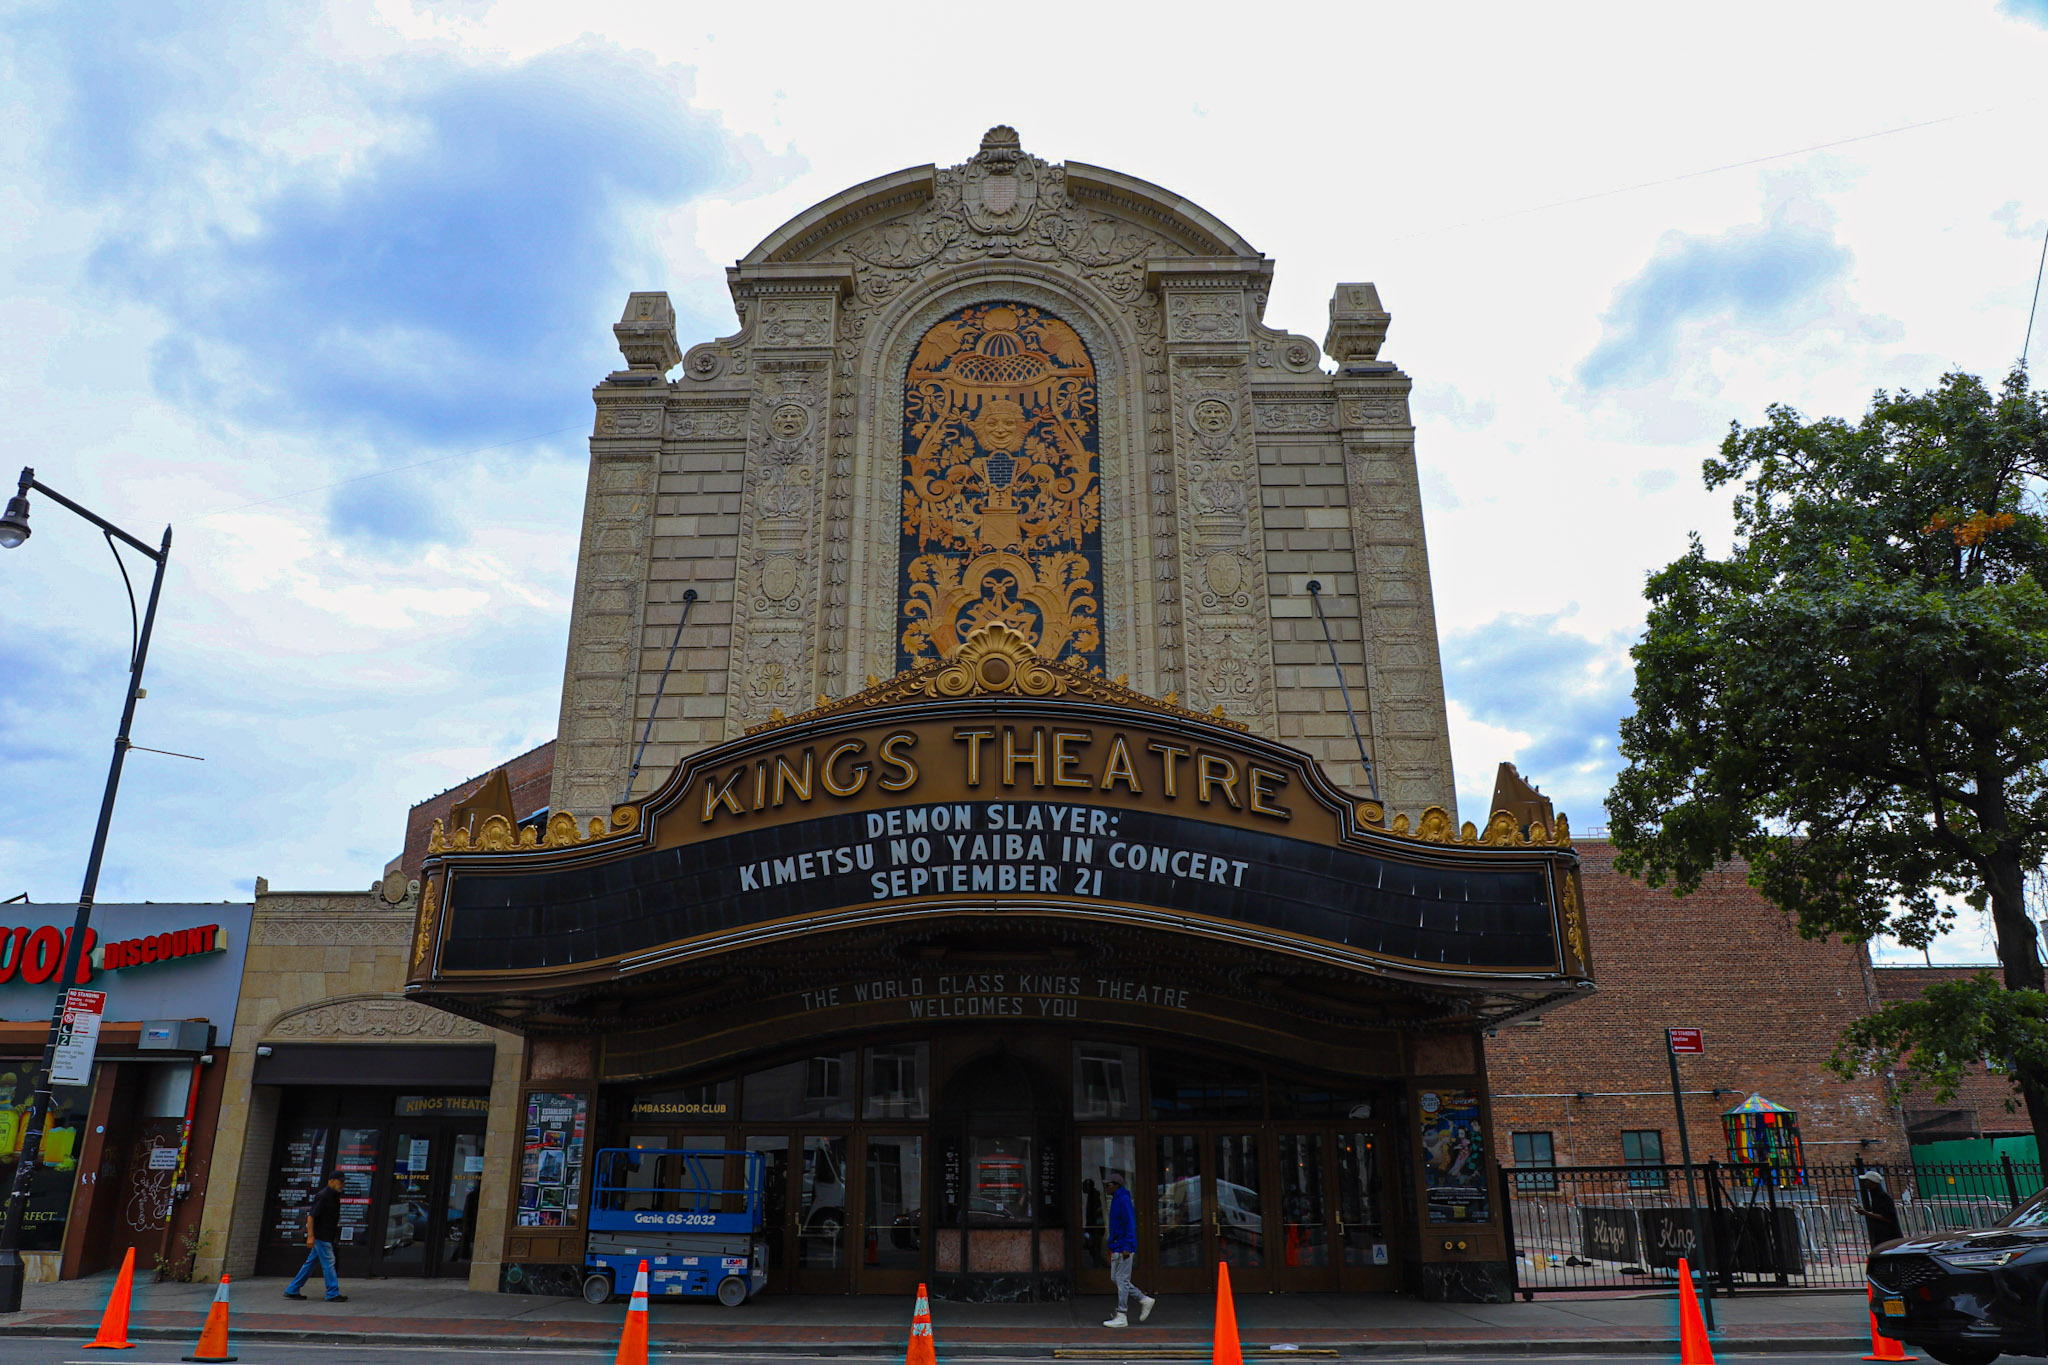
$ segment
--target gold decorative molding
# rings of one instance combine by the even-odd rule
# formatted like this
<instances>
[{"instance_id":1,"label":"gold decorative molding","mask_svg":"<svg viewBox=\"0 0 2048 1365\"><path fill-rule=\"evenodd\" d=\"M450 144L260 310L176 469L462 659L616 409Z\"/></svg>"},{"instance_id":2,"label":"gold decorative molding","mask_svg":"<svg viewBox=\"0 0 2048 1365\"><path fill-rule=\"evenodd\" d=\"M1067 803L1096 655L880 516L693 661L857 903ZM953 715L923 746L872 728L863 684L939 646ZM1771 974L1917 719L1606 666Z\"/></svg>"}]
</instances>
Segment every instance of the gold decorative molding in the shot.
<instances>
[{"instance_id":1,"label":"gold decorative molding","mask_svg":"<svg viewBox=\"0 0 2048 1365\"><path fill-rule=\"evenodd\" d=\"M1558 814L1554 829L1546 829L1541 820L1534 820L1524 829L1509 810L1495 810L1482 832L1469 820L1455 830L1448 812L1437 806L1426 807L1412 829L1406 813L1394 815L1390 826L1383 803L1367 800L1359 802L1354 811L1361 824L1378 832L1428 843L1490 847L1517 848L1541 847L1568 850L1573 848L1567 816Z\"/></svg>"},{"instance_id":2,"label":"gold decorative molding","mask_svg":"<svg viewBox=\"0 0 2048 1365\"><path fill-rule=\"evenodd\" d=\"M1112 680L1073 657L1052 662L1041 657L1026 636L998 620L973 631L949 659L928 661L882 681L870 677L867 688L843 699L822 701L819 706L791 717L778 713L743 732L749 735L825 717L921 698L950 699L981 695L1005 695L1038 698L1058 696L1097 702L1245 731L1248 727L1223 715L1220 707L1206 714L1177 705L1174 693L1162 702L1126 686L1123 676Z\"/></svg>"},{"instance_id":3,"label":"gold decorative molding","mask_svg":"<svg viewBox=\"0 0 2048 1365\"><path fill-rule=\"evenodd\" d=\"M428 959L437 912L437 885L434 879L428 878L422 892L418 928L414 946L413 962L416 971L424 966Z\"/></svg>"},{"instance_id":4,"label":"gold decorative molding","mask_svg":"<svg viewBox=\"0 0 2048 1365\"><path fill-rule=\"evenodd\" d=\"M1567 872L1564 877L1563 908L1567 946L1582 970L1588 965L1588 959L1585 922L1579 892L1579 880L1576 872Z\"/></svg>"},{"instance_id":5,"label":"gold decorative molding","mask_svg":"<svg viewBox=\"0 0 2048 1365\"><path fill-rule=\"evenodd\" d=\"M574 814L560 810L549 816L543 832L528 826L516 827L502 815L491 815L482 822L473 841L468 830L457 828L452 834L445 832L441 819L434 820L428 842L429 856L446 853L543 851L574 846L589 841L631 833L639 827L640 807L627 805L613 808L609 827L603 817L591 817L586 835Z\"/></svg>"}]
</instances>

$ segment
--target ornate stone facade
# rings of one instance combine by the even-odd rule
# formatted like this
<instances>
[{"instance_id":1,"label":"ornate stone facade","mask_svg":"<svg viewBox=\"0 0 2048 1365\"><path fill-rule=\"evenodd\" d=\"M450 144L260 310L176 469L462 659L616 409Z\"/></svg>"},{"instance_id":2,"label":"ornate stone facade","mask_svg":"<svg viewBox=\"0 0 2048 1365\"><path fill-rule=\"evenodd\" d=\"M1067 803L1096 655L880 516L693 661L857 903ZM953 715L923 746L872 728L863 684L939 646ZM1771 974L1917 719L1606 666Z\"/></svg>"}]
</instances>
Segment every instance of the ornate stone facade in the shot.
<instances>
[{"instance_id":1,"label":"ornate stone facade","mask_svg":"<svg viewBox=\"0 0 2048 1365\"><path fill-rule=\"evenodd\" d=\"M1114 171L1029 156L1012 129L996 128L964 164L910 168L861 184L791 219L727 272L740 330L682 351L665 294L633 294L617 330L628 367L601 382L553 791L554 809L598 814L620 798L634 745L651 735L636 792L651 790L686 753L895 673L903 662L956 648L959 619L1004 619L1050 654L1078 655L1154 695L1169 693L1310 752L1363 795L1371 785L1358 750L1373 756L1379 794L1394 811L1454 802L1405 375L1377 358L1387 321L1372 285L1339 285L1326 348L1263 321L1273 263L1188 200ZM1083 422L1033 383L1082 371L1092 383ZM1357 718L1348 717L1308 581L1315 579ZM949 357L975 355L975 383L952 381ZM672 642L678 660L655 713L655 683Z\"/></svg>"}]
</instances>

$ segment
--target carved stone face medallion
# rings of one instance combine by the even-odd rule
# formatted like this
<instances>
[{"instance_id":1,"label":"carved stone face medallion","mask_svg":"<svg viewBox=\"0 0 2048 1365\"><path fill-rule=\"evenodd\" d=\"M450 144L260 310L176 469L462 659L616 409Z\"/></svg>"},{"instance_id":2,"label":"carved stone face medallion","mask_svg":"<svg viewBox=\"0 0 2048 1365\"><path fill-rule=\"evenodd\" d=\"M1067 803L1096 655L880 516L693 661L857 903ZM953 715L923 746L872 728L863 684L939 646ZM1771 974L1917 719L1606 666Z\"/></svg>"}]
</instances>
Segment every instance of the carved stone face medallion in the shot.
<instances>
[{"instance_id":1,"label":"carved stone face medallion","mask_svg":"<svg viewBox=\"0 0 2048 1365\"><path fill-rule=\"evenodd\" d=\"M809 424L809 415L804 408L794 404L783 404L775 409L771 415L769 424L772 435L785 440L793 440L803 435Z\"/></svg>"},{"instance_id":2,"label":"carved stone face medallion","mask_svg":"<svg viewBox=\"0 0 2048 1365\"><path fill-rule=\"evenodd\" d=\"M1208 435L1218 435L1228 432L1234 425L1234 415L1229 405L1221 399L1203 399L1195 405L1193 412L1193 423L1197 430Z\"/></svg>"}]
</instances>

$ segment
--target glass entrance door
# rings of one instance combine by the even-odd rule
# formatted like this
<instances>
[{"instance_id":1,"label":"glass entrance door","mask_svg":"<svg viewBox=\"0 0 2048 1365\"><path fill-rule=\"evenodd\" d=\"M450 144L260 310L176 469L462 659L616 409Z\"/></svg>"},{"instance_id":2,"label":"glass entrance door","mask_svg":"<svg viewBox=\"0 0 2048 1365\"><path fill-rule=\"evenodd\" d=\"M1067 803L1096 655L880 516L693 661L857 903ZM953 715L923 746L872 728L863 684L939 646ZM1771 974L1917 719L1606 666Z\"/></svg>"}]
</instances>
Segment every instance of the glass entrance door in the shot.
<instances>
[{"instance_id":1,"label":"glass entrance door","mask_svg":"<svg viewBox=\"0 0 2048 1365\"><path fill-rule=\"evenodd\" d=\"M434 1198L435 1161L439 1154L436 1130L403 1127L396 1133L382 1219L376 1222L380 1272L387 1276L421 1276L429 1273L428 1263L439 1225Z\"/></svg>"},{"instance_id":2,"label":"glass entrance door","mask_svg":"<svg viewBox=\"0 0 2048 1365\"><path fill-rule=\"evenodd\" d=\"M1330 1135L1335 1178L1336 1246L1340 1288L1347 1291L1385 1290L1399 1288L1389 1205L1393 1188L1387 1177L1392 1144L1382 1128L1344 1128Z\"/></svg>"},{"instance_id":3,"label":"glass entrance door","mask_svg":"<svg viewBox=\"0 0 2048 1365\"><path fill-rule=\"evenodd\" d=\"M922 1134L869 1134L865 1138L865 1174L861 1218L859 1289L862 1293L911 1292L923 1277L929 1233Z\"/></svg>"},{"instance_id":4,"label":"glass entrance door","mask_svg":"<svg viewBox=\"0 0 2048 1365\"><path fill-rule=\"evenodd\" d=\"M468 1276L472 1259L479 1200L484 1168L484 1135L481 1131L456 1132L449 1138L449 1160L444 1195L438 1206L443 1210L441 1236L434 1273L444 1276Z\"/></svg>"},{"instance_id":5,"label":"glass entrance door","mask_svg":"<svg viewBox=\"0 0 2048 1365\"><path fill-rule=\"evenodd\" d=\"M848 1165L849 1139L843 1134L802 1136L797 1150L799 1161L794 1174L796 1185L792 1202L795 1254L791 1286L794 1291L817 1293L849 1292L851 1288L851 1261L848 1234L851 1191Z\"/></svg>"},{"instance_id":6,"label":"glass entrance door","mask_svg":"<svg viewBox=\"0 0 2048 1365\"><path fill-rule=\"evenodd\" d=\"M1217 1261L1230 1263L1234 1288L1262 1291L1271 1287L1267 1204L1259 1134L1229 1130L1202 1130L1182 1132L1155 1132L1152 1143L1152 1183L1159 1284L1170 1292L1206 1292L1213 1288ZM1141 1254L1137 1269L1147 1271L1147 1258Z\"/></svg>"},{"instance_id":7,"label":"glass entrance door","mask_svg":"<svg viewBox=\"0 0 2048 1365\"><path fill-rule=\"evenodd\" d=\"M1319 1131L1295 1131L1275 1134L1277 1191L1278 1237L1274 1260L1275 1287L1282 1290L1317 1291L1335 1288L1332 1217L1334 1201L1328 1198L1329 1181L1327 1133Z\"/></svg>"}]
</instances>

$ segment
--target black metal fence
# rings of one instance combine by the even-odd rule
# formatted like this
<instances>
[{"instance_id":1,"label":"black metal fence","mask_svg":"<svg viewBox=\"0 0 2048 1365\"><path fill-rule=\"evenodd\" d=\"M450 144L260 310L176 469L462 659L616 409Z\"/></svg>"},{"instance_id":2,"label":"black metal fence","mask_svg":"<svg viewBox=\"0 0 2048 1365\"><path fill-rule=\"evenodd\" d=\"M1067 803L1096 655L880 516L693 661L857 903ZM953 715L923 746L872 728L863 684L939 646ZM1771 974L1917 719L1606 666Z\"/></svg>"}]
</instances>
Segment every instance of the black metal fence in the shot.
<instances>
[{"instance_id":1,"label":"black metal fence","mask_svg":"<svg viewBox=\"0 0 2048 1365\"><path fill-rule=\"evenodd\" d=\"M2046 1185L2041 1166L2007 1161L1943 1166L1808 1165L1796 1174L1756 1165L1710 1161L1693 1167L1697 1204L1689 1200L1684 1166L1507 1167L1501 1174L1518 1289L1527 1298L1538 1292L1642 1289L1675 1283L1678 1258L1705 1269L1718 1289L1861 1289L1871 1238L1858 1201L1857 1178L1865 1168L1880 1171L1906 1236L1979 1226L1997 1221Z\"/></svg>"}]
</instances>

